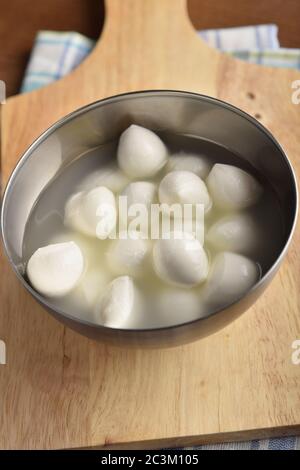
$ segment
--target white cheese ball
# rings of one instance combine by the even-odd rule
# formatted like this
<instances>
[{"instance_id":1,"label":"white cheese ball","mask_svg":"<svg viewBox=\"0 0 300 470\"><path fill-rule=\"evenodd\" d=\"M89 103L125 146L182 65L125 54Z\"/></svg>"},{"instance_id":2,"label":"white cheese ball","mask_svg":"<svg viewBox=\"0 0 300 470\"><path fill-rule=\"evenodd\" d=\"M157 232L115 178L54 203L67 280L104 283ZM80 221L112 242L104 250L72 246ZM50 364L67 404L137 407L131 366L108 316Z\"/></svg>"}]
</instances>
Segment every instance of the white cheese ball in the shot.
<instances>
[{"instance_id":1,"label":"white cheese ball","mask_svg":"<svg viewBox=\"0 0 300 470\"><path fill-rule=\"evenodd\" d=\"M107 187L98 187L88 191L80 192L70 197L66 204L64 222L67 227L77 230L85 235L92 237L96 237L100 239L106 239L116 226L117 213L116 212L116 206L114 194Z\"/></svg>"},{"instance_id":2,"label":"white cheese ball","mask_svg":"<svg viewBox=\"0 0 300 470\"><path fill-rule=\"evenodd\" d=\"M125 236L125 233L121 233L119 238L111 242L111 245L106 254L106 260L108 265L112 272L119 275L128 274L134 277L139 277L144 275L148 267L150 248L151 248L149 240L145 239L145 235L137 231L129 231L126 239L121 239L121 237Z\"/></svg>"},{"instance_id":3,"label":"white cheese ball","mask_svg":"<svg viewBox=\"0 0 300 470\"><path fill-rule=\"evenodd\" d=\"M127 196L127 202L128 210L132 205L139 204L144 206L148 211L151 209L151 205L155 203L157 199L157 191L156 186L153 182L139 181L137 182L132 182L126 187L122 193L122 196Z\"/></svg>"},{"instance_id":4,"label":"white cheese ball","mask_svg":"<svg viewBox=\"0 0 300 470\"><path fill-rule=\"evenodd\" d=\"M206 157L202 155L191 154L183 152L179 152L172 155L169 159L166 166L166 172L177 171L189 171L195 174L204 180L206 178L210 170L211 165L209 163Z\"/></svg>"},{"instance_id":5,"label":"white cheese ball","mask_svg":"<svg viewBox=\"0 0 300 470\"><path fill-rule=\"evenodd\" d=\"M156 134L150 130L137 125L132 125L124 131L120 137L117 155L119 165L126 175L132 178L146 178L154 176L166 163L168 154L166 146Z\"/></svg>"},{"instance_id":6,"label":"white cheese ball","mask_svg":"<svg viewBox=\"0 0 300 470\"><path fill-rule=\"evenodd\" d=\"M154 183L145 181L140 181L136 182L133 182L128 185L121 194L119 201L120 204L119 209L119 227L126 227L130 230L138 230L148 234L151 229L151 205L157 203L157 188ZM126 202L127 206L125 206L125 201L122 199L127 197ZM126 215L126 218L123 216Z\"/></svg>"},{"instance_id":7,"label":"white cheese ball","mask_svg":"<svg viewBox=\"0 0 300 470\"><path fill-rule=\"evenodd\" d=\"M251 215L247 214L232 214L223 217L211 226L206 235L206 241L215 249L223 251L234 251L240 253L251 253L257 245L259 241L259 229L257 223Z\"/></svg>"},{"instance_id":8,"label":"white cheese ball","mask_svg":"<svg viewBox=\"0 0 300 470\"><path fill-rule=\"evenodd\" d=\"M201 221L201 219L198 220L194 219L187 219L183 221L182 230L185 232L192 234L194 238L195 238L200 242L202 246L204 245L205 231L205 226L204 217Z\"/></svg>"},{"instance_id":9,"label":"white cheese ball","mask_svg":"<svg viewBox=\"0 0 300 470\"><path fill-rule=\"evenodd\" d=\"M35 251L29 260L27 266L27 274L31 284L38 292L48 297L60 297L67 294L77 285L84 270L84 261L82 253L77 244L70 240L69 242L53 244L42 247Z\"/></svg>"},{"instance_id":10,"label":"white cheese ball","mask_svg":"<svg viewBox=\"0 0 300 470\"><path fill-rule=\"evenodd\" d=\"M135 304L135 287L132 279L126 275L115 279L107 286L105 294L101 298L94 311L95 321L99 324L115 328L121 328L125 326L133 312Z\"/></svg>"},{"instance_id":11,"label":"white cheese ball","mask_svg":"<svg viewBox=\"0 0 300 470\"><path fill-rule=\"evenodd\" d=\"M191 287L201 283L206 279L208 272L208 261L207 256L199 240L195 239L191 234L182 232L173 232L170 239L163 239L156 241L153 250L153 264L155 272L160 279L169 284L184 287Z\"/></svg>"},{"instance_id":12,"label":"white cheese ball","mask_svg":"<svg viewBox=\"0 0 300 470\"><path fill-rule=\"evenodd\" d=\"M110 164L107 164L100 168L94 171L83 178L78 186L78 191L88 191L95 188L95 187L104 186L111 190L112 192L117 193L121 192L129 182L128 178L118 167L115 162Z\"/></svg>"},{"instance_id":13,"label":"white cheese ball","mask_svg":"<svg viewBox=\"0 0 300 470\"><path fill-rule=\"evenodd\" d=\"M73 298L78 306L82 306L84 308L93 308L102 293L105 292L106 287L109 283L111 281L111 277L101 268L103 267L88 267L87 269L81 278L78 284L72 293Z\"/></svg>"},{"instance_id":14,"label":"white cheese ball","mask_svg":"<svg viewBox=\"0 0 300 470\"><path fill-rule=\"evenodd\" d=\"M200 294L194 290L188 289L172 288L168 288L159 293L155 305L156 310L159 316L159 326L170 326L195 320L202 317L204 313L204 306Z\"/></svg>"},{"instance_id":15,"label":"white cheese ball","mask_svg":"<svg viewBox=\"0 0 300 470\"><path fill-rule=\"evenodd\" d=\"M216 255L215 259L213 261L207 281L204 287L203 294L206 302L213 308L221 308L237 300L253 287L260 277L260 271L259 266L250 259L242 255L225 251Z\"/></svg>"},{"instance_id":16,"label":"white cheese ball","mask_svg":"<svg viewBox=\"0 0 300 470\"><path fill-rule=\"evenodd\" d=\"M219 164L215 164L208 176L206 182L214 204L218 208L226 210L239 210L254 205L259 199L262 193L262 189L260 185L252 175L237 167L231 165Z\"/></svg>"},{"instance_id":17,"label":"white cheese ball","mask_svg":"<svg viewBox=\"0 0 300 470\"><path fill-rule=\"evenodd\" d=\"M152 216L151 223L149 229L149 235L152 240L156 240L162 238L170 238L170 233L175 232L185 232L189 233L199 240L202 246L204 243L204 217L194 218L195 219L180 217L174 217L170 215L165 211L162 210L159 216Z\"/></svg>"},{"instance_id":18,"label":"white cheese ball","mask_svg":"<svg viewBox=\"0 0 300 470\"><path fill-rule=\"evenodd\" d=\"M204 207L204 211L208 212L212 205L210 196L207 190L206 184L198 176L191 172L187 171L174 171L167 174L162 180L159 186L159 201L170 206L173 204L193 204L191 205L202 204Z\"/></svg>"}]
</instances>

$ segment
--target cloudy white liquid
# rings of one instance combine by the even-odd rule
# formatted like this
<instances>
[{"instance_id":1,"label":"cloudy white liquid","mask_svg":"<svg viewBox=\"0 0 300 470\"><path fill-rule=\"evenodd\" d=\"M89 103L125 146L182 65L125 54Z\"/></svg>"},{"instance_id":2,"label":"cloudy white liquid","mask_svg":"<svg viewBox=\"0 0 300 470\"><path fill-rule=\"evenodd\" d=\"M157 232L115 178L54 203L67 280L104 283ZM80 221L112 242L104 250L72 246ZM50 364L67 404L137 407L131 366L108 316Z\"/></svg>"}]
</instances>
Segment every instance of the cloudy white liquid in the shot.
<instances>
[{"instance_id":1,"label":"cloudy white liquid","mask_svg":"<svg viewBox=\"0 0 300 470\"><path fill-rule=\"evenodd\" d=\"M99 321L99 315L95 321L95 306L98 298L105 295L110 289L110 284L118 275L126 277L126 263L130 263L128 274L134 274L134 280L138 294L138 302L133 314L128 317L122 327L129 328L152 328L171 325L196 319L213 311L213 302L206 302L206 282L188 289L165 284L157 275L149 257L144 259L140 265L131 265L129 258L123 257L118 260L113 259L120 248L114 240L103 240L87 236L64 224L64 214L66 203L70 196L81 191L89 190L98 184L102 185L105 180L105 175L109 175L109 189L113 191L116 197L123 192L131 177L112 170L116 164L117 142L113 142L87 152L63 170L47 187L37 200L28 220L24 237L23 250L24 267L35 251L40 247L55 243L75 241L82 251L85 261L85 270L80 284L64 297L50 299L53 306L62 310L75 317L85 319L91 322ZM176 161L175 171L188 171L199 166L194 162L195 155L205 156L208 163L199 165L200 170L206 172L216 163L234 165L255 176L263 188L263 195L257 204L242 211L242 218L247 218L248 227L255 226L249 243L238 242L234 247L234 237L228 239L228 230L234 230L239 214L228 220L228 213L221 208L213 207L205 216L205 225L204 232L210 234L204 241L204 248L211 264L220 251L232 251L250 258L259 268L261 274L267 271L275 260L284 235L284 230L278 201L273 191L266 181L258 174L243 159L217 144L196 138L166 134L160 134L171 155L186 152L194 156L187 167ZM175 169L168 163L154 176L138 178L157 185L168 172ZM225 219L226 240L219 240L222 233L219 221ZM237 231L237 236L246 237L245 231ZM138 188L148 198L147 188ZM150 245L155 242L149 240Z\"/></svg>"}]
</instances>

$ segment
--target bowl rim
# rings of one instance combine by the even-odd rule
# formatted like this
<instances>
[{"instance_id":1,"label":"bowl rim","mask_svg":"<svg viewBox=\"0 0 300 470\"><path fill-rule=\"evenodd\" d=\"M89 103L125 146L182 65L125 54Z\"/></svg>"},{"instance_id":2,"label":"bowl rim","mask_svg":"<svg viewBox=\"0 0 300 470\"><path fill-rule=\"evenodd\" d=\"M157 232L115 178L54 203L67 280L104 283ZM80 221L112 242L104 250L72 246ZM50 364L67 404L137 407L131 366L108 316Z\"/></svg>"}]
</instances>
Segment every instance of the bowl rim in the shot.
<instances>
[{"instance_id":1,"label":"bowl rim","mask_svg":"<svg viewBox=\"0 0 300 470\"><path fill-rule=\"evenodd\" d=\"M195 92L179 90L163 89L150 89L148 90L132 91L111 96L89 103L69 113L55 122L38 136L23 153L14 168L6 184L3 194L1 205L0 228L0 234L4 247L5 254L17 277L25 288L37 301L49 311L61 316L71 321L93 329L111 331L122 333L134 334L139 333L147 333L178 329L202 322L224 312L259 289L272 274L275 273L286 253L294 233L297 221L299 200L297 181L293 167L284 149L270 131L256 119L246 112L231 104L217 98ZM55 131L74 119L100 106L104 106L113 102L143 96L153 96L160 95L193 98L217 105L237 114L242 118L248 120L265 134L277 148L286 162L290 173L295 199L295 205L292 226L285 242L275 261L262 277L254 285L251 289L234 301L199 318L189 321L161 327L139 328L116 328L94 323L90 321L78 318L63 310L53 306L49 300L34 290L24 276L20 273L10 254L8 246L7 238L4 232L4 219L6 202L12 189L13 184L17 174L30 157L34 150L48 138Z\"/></svg>"}]
</instances>

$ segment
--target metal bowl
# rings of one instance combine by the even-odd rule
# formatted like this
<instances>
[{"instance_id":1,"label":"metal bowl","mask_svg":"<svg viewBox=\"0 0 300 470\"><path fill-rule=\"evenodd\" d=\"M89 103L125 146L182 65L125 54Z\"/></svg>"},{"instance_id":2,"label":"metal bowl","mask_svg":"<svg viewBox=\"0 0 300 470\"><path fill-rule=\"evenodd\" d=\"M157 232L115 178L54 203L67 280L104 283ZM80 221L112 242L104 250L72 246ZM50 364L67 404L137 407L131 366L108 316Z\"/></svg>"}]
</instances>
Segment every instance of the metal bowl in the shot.
<instances>
[{"instance_id":1,"label":"metal bowl","mask_svg":"<svg viewBox=\"0 0 300 470\"><path fill-rule=\"evenodd\" d=\"M5 250L12 267L23 285L38 302L60 321L84 335L118 345L132 345L142 347L167 347L186 343L211 334L228 324L240 315L254 303L272 279L285 255L294 230L297 213L297 189L295 177L292 167L284 151L268 130L257 121L242 111L222 101L198 94L179 91L165 91L161 90L130 93L111 97L88 105L70 114L56 123L43 133L28 149L19 161L10 178L3 197L1 220L1 229ZM24 277L24 264L22 258L22 247L25 225L31 210L40 193L55 175L86 150L116 138L132 122L152 129L202 137L225 146L241 156L263 175L267 178L277 195L283 216L285 229L285 238L272 265L255 286L245 295L234 303L203 318L169 327L136 330L116 329L100 326L72 317L72 312L66 312L56 309L50 300L46 299L33 289Z\"/></svg>"}]
</instances>

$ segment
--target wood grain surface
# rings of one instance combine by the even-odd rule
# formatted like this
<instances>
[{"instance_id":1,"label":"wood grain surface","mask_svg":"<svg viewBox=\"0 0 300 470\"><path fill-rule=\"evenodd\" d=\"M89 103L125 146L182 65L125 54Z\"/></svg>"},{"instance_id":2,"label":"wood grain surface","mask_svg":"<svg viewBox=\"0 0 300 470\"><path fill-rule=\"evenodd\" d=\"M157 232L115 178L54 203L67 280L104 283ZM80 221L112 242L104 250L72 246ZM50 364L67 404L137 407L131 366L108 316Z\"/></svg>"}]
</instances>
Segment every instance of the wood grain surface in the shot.
<instances>
[{"instance_id":1,"label":"wood grain surface","mask_svg":"<svg viewBox=\"0 0 300 470\"><path fill-rule=\"evenodd\" d=\"M0 448L130 447L157 447L300 433L300 367L292 364L292 342L300 337L300 304L299 299L300 263L299 247L300 233L298 228L285 261L271 285L255 305L239 319L219 333L190 345L168 350L121 350L93 342L60 325L41 308L18 283L6 259L1 254L0 313L0 336L7 344L7 366L0 366ZM300 77L296 71L266 68L237 61L206 46L196 34L187 15L185 0L107 0L106 5L106 18L102 35L93 53L70 75L46 88L9 99L2 112L2 179L6 181L20 155L38 134L60 117L86 103L115 93L152 88L170 88L196 91L224 99L255 115L273 132L287 151L298 175L300 171L300 105L292 104L292 82Z\"/></svg>"}]
</instances>

